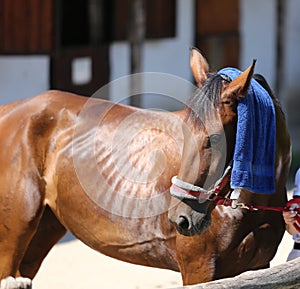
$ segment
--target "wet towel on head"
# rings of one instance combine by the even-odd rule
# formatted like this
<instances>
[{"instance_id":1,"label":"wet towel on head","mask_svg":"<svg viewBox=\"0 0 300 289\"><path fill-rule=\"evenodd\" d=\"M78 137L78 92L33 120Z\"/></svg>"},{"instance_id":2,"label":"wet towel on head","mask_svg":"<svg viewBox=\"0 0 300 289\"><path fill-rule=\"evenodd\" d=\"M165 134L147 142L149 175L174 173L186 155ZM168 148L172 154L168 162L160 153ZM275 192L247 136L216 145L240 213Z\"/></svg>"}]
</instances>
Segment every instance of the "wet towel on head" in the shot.
<instances>
[{"instance_id":1,"label":"wet towel on head","mask_svg":"<svg viewBox=\"0 0 300 289\"><path fill-rule=\"evenodd\" d=\"M276 118L274 105L271 98L266 90L256 81L252 78L250 87L247 96L239 100L237 110L238 117L236 141L234 152L232 173L231 176L231 188L244 188L256 193L269 194L274 193L275 189L275 179L274 175L276 136ZM232 80L239 76L242 72L234 68L224 68L217 73L228 76Z\"/></svg>"}]
</instances>

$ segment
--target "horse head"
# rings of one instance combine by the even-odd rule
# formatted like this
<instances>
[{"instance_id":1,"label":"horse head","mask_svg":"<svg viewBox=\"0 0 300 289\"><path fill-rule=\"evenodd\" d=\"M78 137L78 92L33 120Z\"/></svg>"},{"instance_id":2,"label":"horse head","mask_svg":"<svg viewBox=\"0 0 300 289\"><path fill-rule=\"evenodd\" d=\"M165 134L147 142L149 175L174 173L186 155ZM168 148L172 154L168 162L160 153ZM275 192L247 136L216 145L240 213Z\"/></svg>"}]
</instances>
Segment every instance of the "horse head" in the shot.
<instances>
[{"instance_id":1,"label":"horse head","mask_svg":"<svg viewBox=\"0 0 300 289\"><path fill-rule=\"evenodd\" d=\"M235 141L237 121L237 108L238 100L247 95L254 69L255 62L239 76L232 81L227 76L216 73L209 73L209 67L205 59L198 50L192 49L190 61L192 71L196 81L198 88L189 101L185 109L185 120L183 123L183 129L184 141L181 164L178 174L173 180L173 184L170 189L171 195L177 197L172 199L171 206L168 213L169 219L175 226L179 233L189 236L199 234L209 227L211 223L211 214L216 205L214 200L215 194L214 188L218 185L218 194L225 196L230 190L229 181L224 182L224 172L232 160L233 156ZM179 203L177 199L181 199Z\"/></svg>"}]
</instances>

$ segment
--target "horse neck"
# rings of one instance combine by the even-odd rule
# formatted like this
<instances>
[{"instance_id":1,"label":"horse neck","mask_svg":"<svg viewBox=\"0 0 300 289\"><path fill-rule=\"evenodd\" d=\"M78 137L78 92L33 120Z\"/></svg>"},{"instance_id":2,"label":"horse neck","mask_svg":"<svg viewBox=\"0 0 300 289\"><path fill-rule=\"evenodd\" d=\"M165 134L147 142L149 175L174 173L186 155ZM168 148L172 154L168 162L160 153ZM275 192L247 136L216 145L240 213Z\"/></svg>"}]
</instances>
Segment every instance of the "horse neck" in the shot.
<instances>
[{"instance_id":1,"label":"horse neck","mask_svg":"<svg viewBox=\"0 0 300 289\"><path fill-rule=\"evenodd\" d=\"M291 160L291 142L289 132L287 127L286 120L285 116L277 100L272 98L274 104L276 115L276 152L275 167L276 169L275 174L276 182L276 186L285 186L290 166Z\"/></svg>"}]
</instances>

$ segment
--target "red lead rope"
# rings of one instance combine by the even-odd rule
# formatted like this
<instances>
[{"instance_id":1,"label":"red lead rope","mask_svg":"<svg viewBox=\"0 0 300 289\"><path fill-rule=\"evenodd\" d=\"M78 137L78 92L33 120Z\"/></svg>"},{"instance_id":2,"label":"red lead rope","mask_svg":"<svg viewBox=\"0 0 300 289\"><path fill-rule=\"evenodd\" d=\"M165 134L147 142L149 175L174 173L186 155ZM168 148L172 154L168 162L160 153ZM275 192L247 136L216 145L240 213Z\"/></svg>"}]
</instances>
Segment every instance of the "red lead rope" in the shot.
<instances>
[{"instance_id":1,"label":"red lead rope","mask_svg":"<svg viewBox=\"0 0 300 289\"><path fill-rule=\"evenodd\" d=\"M235 206L238 207L248 209L249 211L266 210L272 211L285 212L290 211L296 213L294 226L300 233L300 198L295 198L297 199L292 199L288 201L285 207L281 207L263 206L239 203ZM213 199L216 203L218 205L230 206L234 208L233 200L224 197L216 196Z\"/></svg>"},{"instance_id":2,"label":"red lead rope","mask_svg":"<svg viewBox=\"0 0 300 289\"><path fill-rule=\"evenodd\" d=\"M289 211L296 213L294 226L300 233L300 198L290 200L285 207L281 207L263 206L240 203L236 203L236 200L230 199L226 197L220 195L225 187L229 183L231 175L231 165L228 165L222 177L219 179L211 190L207 190L203 188L195 186L189 183L179 180L175 175L172 179L172 185L170 188L170 192L172 196L177 198L181 200L184 199L198 200L198 202L209 200L214 202L218 205L229 206L233 208L242 208L247 209L250 211L265 210L282 212Z\"/></svg>"}]
</instances>

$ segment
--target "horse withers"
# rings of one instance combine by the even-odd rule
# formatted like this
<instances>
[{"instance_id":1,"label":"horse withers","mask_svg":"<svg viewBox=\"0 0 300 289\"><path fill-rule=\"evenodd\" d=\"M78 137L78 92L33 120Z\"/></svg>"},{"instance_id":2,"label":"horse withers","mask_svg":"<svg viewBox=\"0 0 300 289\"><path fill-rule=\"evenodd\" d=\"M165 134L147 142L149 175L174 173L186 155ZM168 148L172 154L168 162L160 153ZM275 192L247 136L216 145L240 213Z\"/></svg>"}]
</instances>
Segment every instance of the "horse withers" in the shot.
<instances>
[{"instance_id":1,"label":"horse withers","mask_svg":"<svg viewBox=\"0 0 300 289\"><path fill-rule=\"evenodd\" d=\"M0 160L1 166L0 185L0 251L1 257L0 268L1 288L26 288L37 272L48 252L68 230L90 247L104 254L125 261L137 264L180 271L185 285L203 282L234 275L248 270L266 267L274 255L284 232L284 225L280 214L272 212L252 212L220 206L216 206L214 202L185 199L179 201L171 196L169 190L173 175L185 182L200 186L213 184L231 159L236 135L236 107L239 98L245 96L253 73L253 66L231 82L224 80L220 75L208 74L208 65L198 50L193 50L191 56L191 67L199 88L192 98L189 106L177 112L162 112L145 110L97 99L91 99L64 92L50 91L34 97L0 107ZM256 194L243 190L240 196L241 200L259 204L284 206L286 201L285 185L290 159L290 145L284 117L277 102L273 99L276 111L277 138L276 143L276 193L268 196ZM222 193L230 189L225 183ZM199 118L208 120L204 126Z\"/></svg>"}]
</instances>

